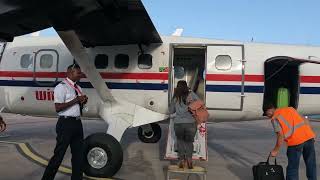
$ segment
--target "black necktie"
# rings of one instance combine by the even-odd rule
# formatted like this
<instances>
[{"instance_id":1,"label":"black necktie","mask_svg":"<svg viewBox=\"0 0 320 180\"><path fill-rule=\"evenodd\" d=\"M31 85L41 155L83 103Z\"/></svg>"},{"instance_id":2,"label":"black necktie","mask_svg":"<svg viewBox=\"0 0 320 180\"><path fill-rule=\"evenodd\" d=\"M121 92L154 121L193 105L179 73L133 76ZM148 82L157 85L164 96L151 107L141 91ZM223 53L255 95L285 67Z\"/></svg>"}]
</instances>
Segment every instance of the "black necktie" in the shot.
<instances>
[{"instance_id":1,"label":"black necktie","mask_svg":"<svg viewBox=\"0 0 320 180\"><path fill-rule=\"evenodd\" d=\"M82 117L83 104L79 102L80 110L80 114ZM74 88L76 96L78 96L78 93L77 88L78 90L77 84L74 84L74 86L75 90Z\"/></svg>"}]
</instances>

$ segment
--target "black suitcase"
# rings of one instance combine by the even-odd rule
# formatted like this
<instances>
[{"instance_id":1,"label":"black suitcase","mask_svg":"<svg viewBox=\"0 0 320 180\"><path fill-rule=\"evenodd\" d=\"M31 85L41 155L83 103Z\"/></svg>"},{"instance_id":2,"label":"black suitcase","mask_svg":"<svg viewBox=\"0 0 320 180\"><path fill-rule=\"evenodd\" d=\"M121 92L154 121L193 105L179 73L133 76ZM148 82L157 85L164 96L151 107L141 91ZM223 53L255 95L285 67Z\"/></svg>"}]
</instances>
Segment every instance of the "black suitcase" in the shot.
<instances>
[{"instance_id":1,"label":"black suitcase","mask_svg":"<svg viewBox=\"0 0 320 180\"><path fill-rule=\"evenodd\" d=\"M270 154L266 162L261 162L254 166L253 165L252 171L253 169L253 174L254 180L285 180L282 166L281 165L277 165L277 162L275 158L275 164L273 165L269 164Z\"/></svg>"}]
</instances>

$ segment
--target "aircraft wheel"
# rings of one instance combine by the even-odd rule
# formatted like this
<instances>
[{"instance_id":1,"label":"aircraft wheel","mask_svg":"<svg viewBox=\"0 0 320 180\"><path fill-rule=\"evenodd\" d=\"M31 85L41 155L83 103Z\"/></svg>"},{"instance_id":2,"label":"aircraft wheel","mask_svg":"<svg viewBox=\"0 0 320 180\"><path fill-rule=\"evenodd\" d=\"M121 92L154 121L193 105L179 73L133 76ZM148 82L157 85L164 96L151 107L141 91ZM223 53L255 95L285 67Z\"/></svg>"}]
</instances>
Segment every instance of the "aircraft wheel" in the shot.
<instances>
[{"instance_id":1,"label":"aircraft wheel","mask_svg":"<svg viewBox=\"0 0 320 180\"><path fill-rule=\"evenodd\" d=\"M84 146L84 166L83 170L86 175L96 177L112 177L121 167L123 160L123 153L122 148L119 142L112 136L108 134L104 133L96 133L89 136L85 139Z\"/></svg>"},{"instance_id":2,"label":"aircraft wheel","mask_svg":"<svg viewBox=\"0 0 320 180\"><path fill-rule=\"evenodd\" d=\"M144 128L139 127L138 130L138 136L141 141L145 143L156 143L160 140L161 136L161 128L158 124L154 123L152 123L151 125L150 123L152 130L153 131L146 132L142 129Z\"/></svg>"}]
</instances>

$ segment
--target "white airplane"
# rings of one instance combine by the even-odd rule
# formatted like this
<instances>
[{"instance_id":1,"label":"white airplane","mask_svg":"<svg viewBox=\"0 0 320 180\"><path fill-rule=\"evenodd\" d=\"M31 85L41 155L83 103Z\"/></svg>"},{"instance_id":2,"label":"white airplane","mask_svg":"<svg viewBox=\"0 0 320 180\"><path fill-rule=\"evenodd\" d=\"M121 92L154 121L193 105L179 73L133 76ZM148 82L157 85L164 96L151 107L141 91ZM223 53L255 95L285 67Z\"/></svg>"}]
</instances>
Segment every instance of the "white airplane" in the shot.
<instances>
[{"instance_id":1,"label":"white airplane","mask_svg":"<svg viewBox=\"0 0 320 180\"><path fill-rule=\"evenodd\" d=\"M267 101L277 102L277 89L285 87L289 90L289 105L298 109L304 115L320 114L320 64L320 47L253 43L170 36L159 36L140 0L125 0L111 1L97 0L59 1L55 2L47 0L32 4L26 4L22 1L0 1L0 25L0 38L5 41L0 46L0 109L4 112L41 116L56 116L53 101L53 90L56 84L64 79L67 66L77 61L86 77L79 83L89 98L84 116L103 119L109 125L105 133L95 133L86 138L85 149L86 156L85 173L90 176L105 177L113 176L121 167L123 159L122 149L119 143L126 129L139 126L138 134L142 142L155 143L161 138L161 130L157 122L168 119L168 106L175 86L178 80L186 80L190 86L205 102L210 114L209 122L263 120L262 107ZM54 27L60 37L15 37L50 27Z\"/></svg>"}]
</instances>

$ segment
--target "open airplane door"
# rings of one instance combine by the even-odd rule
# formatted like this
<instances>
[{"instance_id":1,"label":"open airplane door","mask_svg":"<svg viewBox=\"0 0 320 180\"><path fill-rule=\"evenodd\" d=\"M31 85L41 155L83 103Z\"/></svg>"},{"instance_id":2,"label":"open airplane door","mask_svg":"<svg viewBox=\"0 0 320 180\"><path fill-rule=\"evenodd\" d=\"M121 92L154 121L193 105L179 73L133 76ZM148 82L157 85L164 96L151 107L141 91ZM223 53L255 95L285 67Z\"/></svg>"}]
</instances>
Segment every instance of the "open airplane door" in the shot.
<instances>
[{"instance_id":1,"label":"open airplane door","mask_svg":"<svg viewBox=\"0 0 320 180\"><path fill-rule=\"evenodd\" d=\"M243 106L244 94L244 67L245 69L244 60L244 45L234 45L226 44L224 45L208 45L207 48L206 60L207 65L206 74L206 105L209 110L222 110L241 111Z\"/></svg>"},{"instance_id":2,"label":"open airplane door","mask_svg":"<svg viewBox=\"0 0 320 180\"><path fill-rule=\"evenodd\" d=\"M187 81L189 88L190 86L190 79L194 79L191 77L197 77L198 72L197 71L198 67L200 69L204 63L205 52L203 47L193 48L187 48L182 46L173 49L173 54L174 54L171 66L171 88L172 86L170 100L173 95L174 88L179 80L183 80ZM193 157L191 157L195 160L208 160L207 139L207 135L206 126L205 122L204 124L198 125L196 134L194 138L194 142ZM169 159L171 160L178 159L177 144L177 139L174 130L174 119L170 118L167 140L165 159ZM188 57L188 53L193 55L192 57ZM199 62L203 57L203 63ZM185 62L184 59L189 59ZM192 58L195 58L194 61Z\"/></svg>"},{"instance_id":3,"label":"open airplane door","mask_svg":"<svg viewBox=\"0 0 320 180\"><path fill-rule=\"evenodd\" d=\"M313 72L305 71L306 68L301 68L301 65L313 66L320 63L319 59L311 60L312 56L307 59L285 56L277 56L269 58L265 61L264 66L264 95L263 106L264 106L271 101L277 108L281 107L285 107L289 106L298 109L300 104L306 104L300 100L307 101L308 99L304 98L300 99L302 96L312 94L315 92L314 87L310 87L310 83L314 83L314 79L318 76L312 76ZM301 83L305 83L302 86Z\"/></svg>"}]
</instances>

